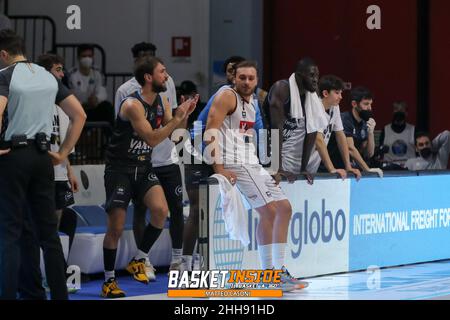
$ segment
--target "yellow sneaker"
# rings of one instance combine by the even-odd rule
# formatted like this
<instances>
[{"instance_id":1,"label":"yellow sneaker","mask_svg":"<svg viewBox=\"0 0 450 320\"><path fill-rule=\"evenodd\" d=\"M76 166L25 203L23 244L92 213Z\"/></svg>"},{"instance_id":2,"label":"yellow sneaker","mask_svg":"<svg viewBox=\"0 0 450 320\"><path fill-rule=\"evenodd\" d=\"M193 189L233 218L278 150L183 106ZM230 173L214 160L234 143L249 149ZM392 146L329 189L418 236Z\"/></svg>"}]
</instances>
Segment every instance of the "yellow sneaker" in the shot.
<instances>
[{"instance_id":1,"label":"yellow sneaker","mask_svg":"<svg viewBox=\"0 0 450 320\"><path fill-rule=\"evenodd\" d=\"M108 281L103 283L101 296L105 298L120 298L125 297L125 292L119 288L119 287L115 278L110 278Z\"/></svg>"},{"instance_id":2,"label":"yellow sneaker","mask_svg":"<svg viewBox=\"0 0 450 320\"><path fill-rule=\"evenodd\" d=\"M149 283L149 279L147 275L146 276L145 263L145 259L137 260L133 258L129 263L126 269L129 273L133 275L133 278L137 281L142 283L147 284Z\"/></svg>"}]
</instances>

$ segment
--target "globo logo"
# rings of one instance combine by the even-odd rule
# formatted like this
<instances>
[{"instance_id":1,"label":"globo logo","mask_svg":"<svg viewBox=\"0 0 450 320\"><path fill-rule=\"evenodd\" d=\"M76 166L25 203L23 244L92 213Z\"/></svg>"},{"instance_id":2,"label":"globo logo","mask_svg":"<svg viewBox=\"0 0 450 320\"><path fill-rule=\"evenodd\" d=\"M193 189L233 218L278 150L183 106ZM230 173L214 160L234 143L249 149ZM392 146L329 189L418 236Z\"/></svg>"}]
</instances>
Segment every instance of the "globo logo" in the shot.
<instances>
[{"instance_id":1,"label":"globo logo","mask_svg":"<svg viewBox=\"0 0 450 320\"><path fill-rule=\"evenodd\" d=\"M326 209L326 200L322 198L322 203L321 210L310 212L308 199L304 201L304 213L298 212L294 213L291 220L290 233L291 241L295 248L295 250L291 250L292 258L298 258L301 254L302 250L305 245L321 243L328 243L334 240L338 241L342 241L345 235L347 227L345 212L341 209L334 213Z\"/></svg>"}]
</instances>

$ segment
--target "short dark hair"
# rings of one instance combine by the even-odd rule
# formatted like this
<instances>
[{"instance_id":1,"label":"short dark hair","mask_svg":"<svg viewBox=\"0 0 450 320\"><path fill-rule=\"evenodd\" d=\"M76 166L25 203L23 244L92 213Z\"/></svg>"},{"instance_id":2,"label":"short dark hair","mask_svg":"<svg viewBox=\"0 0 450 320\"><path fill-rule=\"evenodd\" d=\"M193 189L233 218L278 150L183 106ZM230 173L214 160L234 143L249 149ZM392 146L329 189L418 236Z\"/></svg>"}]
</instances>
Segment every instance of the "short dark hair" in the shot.
<instances>
[{"instance_id":1,"label":"short dark hair","mask_svg":"<svg viewBox=\"0 0 450 320\"><path fill-rule=\"evenodd\" d=\"M313 59L309 57L305 57L297 62L296 67L296 72L301 72L306 71L306 69L312 66L317 66L317 65Z\"/></svg>"},{"instance_id":2,"label":"short dark hair","mask_svg":"<svg viewBox=\"0 0 450 320\"><path fill-rule=\"evenodd\" d=\"M90 50L94 53L94 46L90 44L80 44L77 48L77 56L80 57L81 53L85 51Z\"/></svg>"},{"instance_id":3,"label":"short dark hair","mask_svg":"<svg viewBox=\"0 0 450 320\"><path fill-rule=\"evenodd\" d=\"M322 99L323 97L323 91L327 91L330 92L333 90L339 91L344 89L344 84L342 79L334 75L326 75L322 77L321 77L319 81L319 95Z\"/></svg>"},{"instance_id":4,"label":"short dark hair","mask_svg":"<svg viewBox=\"0 0 450 320\"><path fill-rule=\"evenodd\" d=\"M393 102L393 107L400 106L405 108L406 109L407 109L407 105L406 101L398 100Z\"/></svg>"},{"instance_id":5,"label":"short dark hair","mask_svg":"<svg viewBox=\"0 0 450 320\"><path fill-rule=\"evenodd\" d=\"M256 61L246 60L243 61L238 63L234 65L234 73L236 73L238 69L243 68L254 68L258 73L258 68L257 63Z\"/></svg>"},{"instance_id":6,"label":"short dark hair","mask_svg":"<svg viewBox=\"0 0 450 320\"><path fill-rule=\"evenodd\" d=\"M137 63L134 71L134 75L136 79L141 86L145 86L145 80L144 75L147 74L153 75L154 70L159 63L164 64L162 60L160 58L156 57L147 57L140 59Z\"/></svg>"},{"instance_id":7,"label":"short dark hair","mask_svg":"<svg viewBox=\"0 0 450 320\"><path fill-rule=\"evenodd\" d=\"M356 87L351 90L351 100L356 102L359 103L363 100L365 99L369 100L373 100L374 96L373 95L367 88L360 86Z\"/></svg>"},{"instance_id":8,"label":"short dark hair","mask_svg":"<svg viewBox=\"0 0 450 320\"><path fill-rule=\"evenodd\" d=\"M429 133L424 131L419 131L415 133L415 144L417 147L417 140L422 137L426 137L431 140Z\"/></svg>"},{"instance_id":9,"label":"short dark hair","mask_svg":"<svg viewBox=\"0 0 450 320\"><path fill-rule=\"evenodd\" d=\"M189 80L186 80L182 82L179 87L180 92L182 95L186 95L198 92L195 83Z\"/></svg>"},{"instance_id":10,"label":"short dark hair","mask_svg":"<svg viewBox=\"0 0 450 320\"><path fill-rule=\"evenodd\" d=\"M50 72L50 71L53 66L53 65L58 64L64 65L64 60L61 56L54 54L42 54L44 55L40 55L37 60L37 64L43 67L48 71Z\"/></svg>"},{"instance_id":11,"label":"short dark hair","mask_svg":"<svg viewBox=\"0 0 450 320\"><path fill-rule=\"evenodd\" d=\"M225 61L223 65L223 72L226 73L228 64L232 63L232 64L236 65L238 63L242 62L246 60L244 57L240 56L232 56L225 60Z\"/></svg>"},{"instance_id":12,"label":"short dark hair","mask_svg":"<svg viewBox=\"0 0 450 320\"><path fill-rule=\"evenodd\" d=\"M153 55L154 55L157 49L157 48L154 44L146 42L142 42L135 44L131 49L132 53L134 58L137 58L139 56L139 52L144 51L153 51Z\"/></svg>"},{"instance_id":13,"label":"short dark hair","mask_svg":"<svg viewBox=\"0 0 450 320\"><path fill-rule=\"evenodd\" d=\"M25 55L25 44L23 39L19 36L12 30L8 29L5 29L0 31L0 50L3 50L14 56L21 55Z\"/></svg>"}]
</instances>

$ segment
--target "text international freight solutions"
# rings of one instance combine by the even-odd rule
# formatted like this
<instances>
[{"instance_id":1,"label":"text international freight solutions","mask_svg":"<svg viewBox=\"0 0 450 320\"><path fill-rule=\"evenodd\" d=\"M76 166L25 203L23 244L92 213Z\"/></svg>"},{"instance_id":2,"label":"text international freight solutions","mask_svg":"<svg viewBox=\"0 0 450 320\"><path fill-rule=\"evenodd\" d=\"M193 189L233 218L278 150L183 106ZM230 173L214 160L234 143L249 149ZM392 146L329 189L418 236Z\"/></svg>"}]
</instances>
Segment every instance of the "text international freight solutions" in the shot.
<instances>
[{"instance_id":1,"label":"text international freight solutions","mask_svg":"<svg viewBox=\"0 0 450 320\"><path fill-rule=\"evenodd\" d=\"M363 235L410 231L440 228L446 228L450 227L450 209L445 209L441 208L439 209L417 210L397 212L388 212L376 214L360 214L354 216L354 224L353 235Z\"/></svg>"}]
</instances>

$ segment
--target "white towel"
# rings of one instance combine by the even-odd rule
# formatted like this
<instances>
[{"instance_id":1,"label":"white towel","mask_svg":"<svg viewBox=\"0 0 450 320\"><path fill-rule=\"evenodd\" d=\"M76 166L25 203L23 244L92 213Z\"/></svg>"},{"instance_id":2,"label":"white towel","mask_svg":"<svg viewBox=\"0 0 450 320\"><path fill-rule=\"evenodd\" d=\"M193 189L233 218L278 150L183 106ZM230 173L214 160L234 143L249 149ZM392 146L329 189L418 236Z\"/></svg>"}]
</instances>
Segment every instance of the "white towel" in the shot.
<instances>
[{"instance_id":1,"label":"white towel","mask_svg":"<svg viewBox=\"0 0 450 320\"><path fill-rule=\"evenodd\" d=\"M219 174L211 175L211 178L216 178L219 182L220 189L223 218L225 222L225 228L228 233L231 240L240 240L243 246L247 246L250 242L248 231L248 218L247 211L242 202L241 194L236 186L232 185L227 178Z\"/></svg>"},{"instance_id":2,"label":"white towel","mask_svg":"<svg viewBox=\"0 0 450 320\"><path fill-rule=\"evenodd\" d=\"M324 108L316 92L311 92L307 91L305 99L306 127L307 133L311 133L319 131L324 129L328 125L327 121ZM295 73L289 78L290 94L290 112L293 119L299 120L304 118L301 99L297 83L295 77Z\"/></svg>"}]
</instances>

